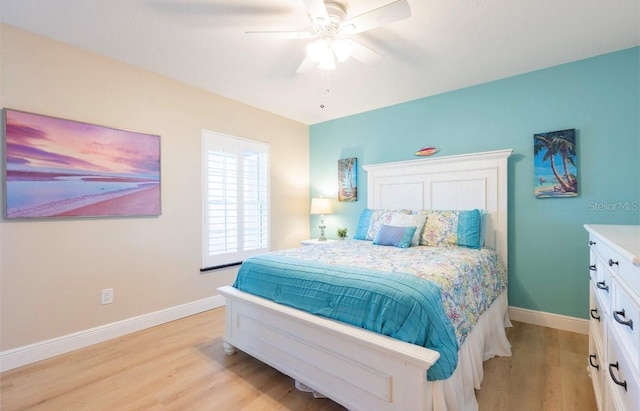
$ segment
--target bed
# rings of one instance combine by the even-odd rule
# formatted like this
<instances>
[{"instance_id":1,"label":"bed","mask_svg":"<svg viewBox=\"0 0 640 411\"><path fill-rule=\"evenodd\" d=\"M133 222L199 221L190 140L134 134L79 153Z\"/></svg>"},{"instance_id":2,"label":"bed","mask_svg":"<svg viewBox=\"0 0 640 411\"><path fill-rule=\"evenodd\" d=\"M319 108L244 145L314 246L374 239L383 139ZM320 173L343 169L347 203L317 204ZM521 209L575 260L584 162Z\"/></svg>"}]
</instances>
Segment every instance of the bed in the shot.
<instances>
[{"instance_id":1,"label":"bed","mask_svg":"<svg viewBox=\"0 0 640 411\"><path fill-rule=\"evenodd\" d=\"M507 315L507 290L502 289L465 334L455 353L457 362L446 379L428 378L429 370L434 371L443 360L438 351L285 305L229 286L217 289L226 298L227 314L224 342L226 354L233 354L238 348L296 379L296 386L330 398L352 410L477 410L474 389L479 389L482 381L482 361L497 355L510 355L510 347L503 328L510 325ZM494 251L503 266L507 268L507 159L512 150L487 152L363 166L367 174L367 208L393 210L484 210L485 247Z\"/></svg>"}]
</instances>

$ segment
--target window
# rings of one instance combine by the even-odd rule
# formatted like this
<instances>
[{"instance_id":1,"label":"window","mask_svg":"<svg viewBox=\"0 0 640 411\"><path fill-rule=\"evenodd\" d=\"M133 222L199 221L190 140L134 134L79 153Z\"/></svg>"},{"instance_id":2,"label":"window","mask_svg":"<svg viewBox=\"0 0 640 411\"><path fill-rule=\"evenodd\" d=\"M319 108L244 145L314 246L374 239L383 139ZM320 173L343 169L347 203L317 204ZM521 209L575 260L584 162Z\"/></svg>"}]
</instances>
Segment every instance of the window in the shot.
<instances>
[{"instance_id":1,"label":"window","mask_svg":"<svg viewBox=\"0 0 640 411\"><path fill-rule=\"evenodd\" d=\"M202 132L203 162L203 265L204 269L216 268L241 262L247 257L269 251L270 246L269 235L269 144L247 140L207 131Z\"/></svg>"}]
</instances>

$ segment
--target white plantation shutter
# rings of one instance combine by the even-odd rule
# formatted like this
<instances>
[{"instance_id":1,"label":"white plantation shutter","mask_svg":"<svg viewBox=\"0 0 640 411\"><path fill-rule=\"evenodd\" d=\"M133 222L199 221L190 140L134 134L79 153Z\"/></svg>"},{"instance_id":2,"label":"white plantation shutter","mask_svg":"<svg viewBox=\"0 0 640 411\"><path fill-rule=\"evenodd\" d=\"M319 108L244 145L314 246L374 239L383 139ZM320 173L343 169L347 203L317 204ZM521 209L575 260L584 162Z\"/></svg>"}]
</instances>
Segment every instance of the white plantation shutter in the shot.
<instances>
[{"instance_id":1,"label":"white plantation shutter","mask_svg":"<svg viewBox=\"0 0 640 411\"><path fill-rule=\"evenodd\" d=\"M269 235L269 167L268 162L269 148L267 144L233 137L203 130L203 268L212 268L240 262L250 256L268 251L270 246Z\"/></svg>"}]
</instances>

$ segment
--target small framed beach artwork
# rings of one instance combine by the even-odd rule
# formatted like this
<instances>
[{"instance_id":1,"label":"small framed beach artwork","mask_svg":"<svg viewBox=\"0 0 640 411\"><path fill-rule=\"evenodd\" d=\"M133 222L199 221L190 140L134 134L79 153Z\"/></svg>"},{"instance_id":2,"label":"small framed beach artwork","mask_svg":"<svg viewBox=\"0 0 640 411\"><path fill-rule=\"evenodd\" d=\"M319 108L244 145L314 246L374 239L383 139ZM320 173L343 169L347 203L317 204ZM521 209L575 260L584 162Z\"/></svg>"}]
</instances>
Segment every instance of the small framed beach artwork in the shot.
<instances>
[{"instance_id":1,"label":"small framed beach artwork","mask_svg":"<svg viewBox=\"0 0 640 411\"><path fill-rule=\"evenodd\" d=\"M338 201L343 202L353 202L357 201L357 158L348 158L344 159L338 160L338 178L339 182Z\"/></svg>"},{"instance_id":2,"label":"small framed beach artwork","mask_svg":"<svg viewBox=\"0 0 640 411\"><path fill-rule=\"evenodd\" d=\"M5 219L28 219L84 217L156 216L161 214L160 173L160 136L123 130L75 121L9 109L5 109L4 151Z\"/></svg>"},{"instance_id":3,"label":"small framed beach artwork","mask_svg":"<svg viewBox=\"0 0 640 411\"><path fill-rule=\"evenodd\" d=\"M535 178L534 185L536 198L551 198L574 197L578 195L577 159L576 148L576 129L568 129L557 131L534 134L534 168Z\"/></svg>"}]
</instances>

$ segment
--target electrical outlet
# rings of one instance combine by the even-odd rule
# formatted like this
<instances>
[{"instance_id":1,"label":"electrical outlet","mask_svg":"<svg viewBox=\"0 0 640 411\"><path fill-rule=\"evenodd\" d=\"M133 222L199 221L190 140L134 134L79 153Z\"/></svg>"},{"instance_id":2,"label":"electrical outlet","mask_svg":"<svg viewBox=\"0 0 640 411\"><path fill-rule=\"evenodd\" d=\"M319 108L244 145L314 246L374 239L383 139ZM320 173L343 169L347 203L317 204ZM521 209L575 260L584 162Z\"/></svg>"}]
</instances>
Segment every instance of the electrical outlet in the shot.
<instances>
[{"instance_id":1,"label":"electrical outlet","mask_svg":"<svg viewBox=\"0 0 640 411\"><path fill-rule=\"evenodd\" d=\"M109 304L113 303L113 299L114 293L112 288L108 288L110 289L104 289L102 290L101 299L101 304Z\"/></svg>"}]
</instances>

